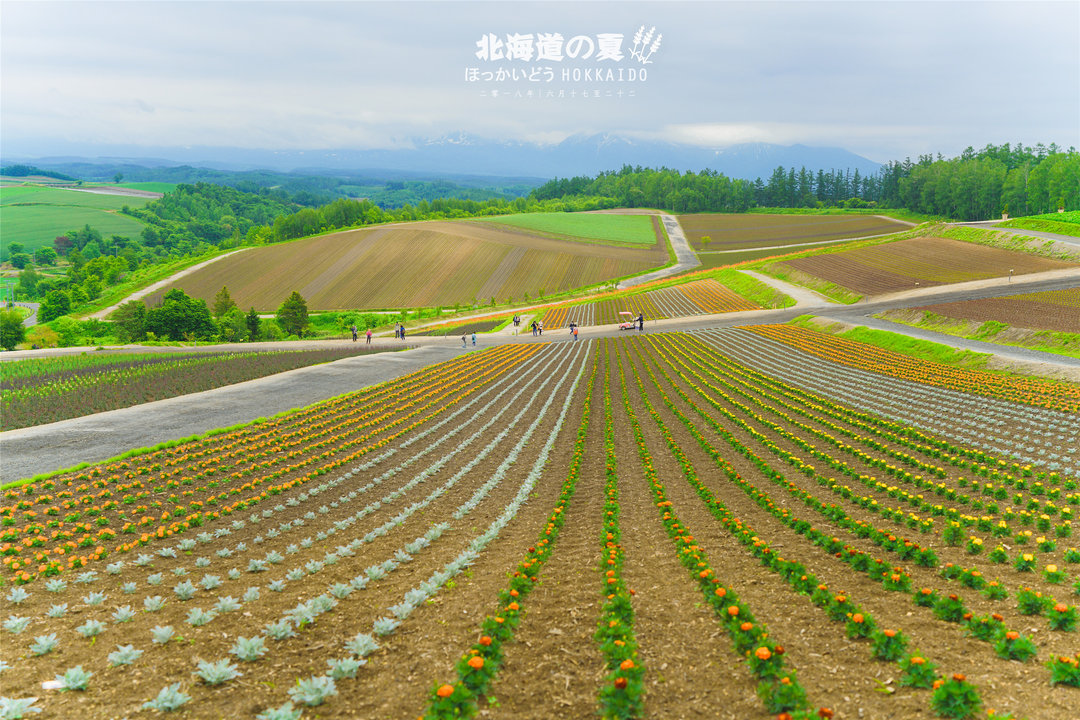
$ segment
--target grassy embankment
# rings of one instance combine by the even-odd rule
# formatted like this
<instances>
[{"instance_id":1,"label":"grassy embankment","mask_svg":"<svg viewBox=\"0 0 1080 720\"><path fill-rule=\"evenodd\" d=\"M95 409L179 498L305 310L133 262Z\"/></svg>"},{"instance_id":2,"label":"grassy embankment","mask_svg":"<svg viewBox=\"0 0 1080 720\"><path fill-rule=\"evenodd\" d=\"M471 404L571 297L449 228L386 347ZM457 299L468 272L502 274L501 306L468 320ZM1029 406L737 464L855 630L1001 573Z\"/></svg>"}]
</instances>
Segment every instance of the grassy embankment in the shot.
<instances>
[{"instance_id":1,"label":"grassy embankment","mask_svg":"<svg viewBox=\"0 0 1080 720\"><path fill-rule=\"evenodd\" d=\"M1014 218L996 225L1000 227L1022 229L1052 233L1074 237L1080 237L1080 211L1071 211L1063 213L1051 213L1032 216Z\"/></svg>"}]
</instances>

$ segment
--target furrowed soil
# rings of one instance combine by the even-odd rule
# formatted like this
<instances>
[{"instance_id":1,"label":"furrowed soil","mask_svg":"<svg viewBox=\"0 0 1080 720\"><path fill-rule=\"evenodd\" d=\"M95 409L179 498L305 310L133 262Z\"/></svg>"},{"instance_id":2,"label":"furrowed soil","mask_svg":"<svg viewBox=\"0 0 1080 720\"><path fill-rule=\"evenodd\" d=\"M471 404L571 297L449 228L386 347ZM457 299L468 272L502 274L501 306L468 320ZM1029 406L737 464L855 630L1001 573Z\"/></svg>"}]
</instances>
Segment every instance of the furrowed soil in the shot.
<instances>
[{"instance_id":1,"label":"furrowed soil","mask_svg":"<svg viewBox=\"0 0 1080 720\"><path fill-rule=\"evenodd\" d=\"M630 590L649 718L773 718L756 694L758 682L669 537L634 433L635 421L673 514L704 551L718 580L736 593L783 651L785 667L796 672L812 708L829 707L839 719L933 718L929 691L901 687L897 663L874 660L869 640L847 638L844 627L762 563L718 511L717 499L778 556L799 562L833 593L845 594L881 627L900 630L945 676L962 672L977 688L985 705L1035 720L1057 720L1074 714L1076 689L1049 685L1048 658L1077 652L1076 632L1050 631L1046 616L1020 614L1014 597L1025 586L1070 603L1069 589L944 541L945 512L1005 515L965 479L983 476L922 443L902 442L904 427L802 391L731 361L721 349L721 333L634 334L596 342L508 345L466 355L378 386L251 427L67 475L4 497L4 532L33 542L3 557L59 562L64 587L35 578L22 601L7 583L1 596L4 696L39 697L40 717L99 719L133 716L168 683L192 696L177 718L250 717L288 701L296 681L326 674L329 661L350 656L345 642L401 610L407 593L422 586L513 509L505 525L465 568L441 581L366 658L355 679L336 680L337 694L304 715L332 719L418 717L426 711L434 687L456 681L455 663L479 639L484 618L500 611L499 594L543 531L571 466L592 364L599 357L579 476L560 531L533 590L522 600L522 620L478 712L484 718L595 718L607 669L594 635L606 591L604 538L606 465L604 381L610 378L624 581ZM991 646L913 602L912 591L891 591L844 560L844 553L865 553L910 576L913 588L957 595L974 615L1002 614L1005 626L1033 639L1039 655L1026 663L999 659ZM874 543L867 526L934 550L941 563L928 569ZM940 574L945 563L979 571L1009 591L1009 600L993 600ZM267 642L266 656L243 663L230 654L238 638L270 634L269 625L285 621L296 636ZM197 661L234 661L242 676L212 688L196 678ZM43 690L40 685L78 664L93 674L86 692ZM996 443L1028 432L1022 421L986 419L985 429ZM843 552L826 551L800 531L797 519L839 540ZM1056 549L1038 551L1040 564L1053 562L1075 574L1064 553L1073 540L1059 537ZM931 488L883 471L887 463L921 476L942 467ZM133 665L113 666L108 654L125 643L144 653ZM56 633L59 647L38 657L28 650L35 637ZM337 604L326 612L300 620L306 602L333 596ZM154 626L171 626L177 636L163 645L150 642ZM909 512L935 520L923 533L906 525ZM196 627L194 609L222 608L210 622ZM1009 558L1016 557L1015 533L1027 527L1010 517ZM941 507L941 516L905 498L904 491ZM104 627L96 639L80 636L90 619ZM181 601L174 588L190 580L195 597ZM964 533L983 537L989 550L999 540L973 526ZM30 618L22 633L8 629L13 615ZM165 604L153 611L143 603L157 595Z\"/></svg>"}]
</instances>

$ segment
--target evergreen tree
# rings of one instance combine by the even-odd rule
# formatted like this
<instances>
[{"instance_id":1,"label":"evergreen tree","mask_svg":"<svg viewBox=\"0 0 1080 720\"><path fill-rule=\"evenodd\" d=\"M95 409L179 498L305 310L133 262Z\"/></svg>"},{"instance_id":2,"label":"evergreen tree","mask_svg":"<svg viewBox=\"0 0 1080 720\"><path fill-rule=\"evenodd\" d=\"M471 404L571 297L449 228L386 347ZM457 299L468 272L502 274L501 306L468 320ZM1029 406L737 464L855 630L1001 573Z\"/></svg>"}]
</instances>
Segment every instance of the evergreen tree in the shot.
<instances>
[{"instance_id":1,"label":"evergreen tree","mask_svg":"<svg viewBox=\"0 0 1080 720\"><path fill-rule=\"evenodd\" d=\"M300 337L309 324L306 301L297 291L293 291L289 297L278 308L276 315L277 322L286 333Z\"/></svg>"}]
</instances>

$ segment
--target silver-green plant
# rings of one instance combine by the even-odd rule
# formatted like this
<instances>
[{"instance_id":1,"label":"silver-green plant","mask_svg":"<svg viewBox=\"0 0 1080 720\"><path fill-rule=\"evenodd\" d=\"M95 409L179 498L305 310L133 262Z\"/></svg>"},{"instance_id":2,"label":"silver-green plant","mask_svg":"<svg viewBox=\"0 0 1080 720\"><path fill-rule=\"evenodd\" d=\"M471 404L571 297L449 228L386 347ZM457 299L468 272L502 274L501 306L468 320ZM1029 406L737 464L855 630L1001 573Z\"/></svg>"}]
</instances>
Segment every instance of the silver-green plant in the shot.
<instances>
[{"instance_id":1,"label":"silver-green plant","mask_svg":"<svg viewBox=\"0 0 1080 720\"><path fill-rule=\"evenodd\" d=\"M355 678L360 667L366 663L366 661L349 657L338 659L328 659L328 673L333 679L337 680L351 678Z\"/></svg>"},{"instance_id":2,"label":"silver-green plant","mask_svg":"<svg viewBox=\"0 0 1080 720\"><path fill-rule=\"evenodd\" d=\"M147 576L147 583L152 586L160 585L163 581L163 577L162 573L157 573Z\"/></svg>"},{"instance_id":3,"label":"silver-green plant","mask_svg":"<svg viewBox=\"0 0 1080 720\"><path fill-rule=\"evenodd\" d=\"M152 643L165 645L171 640L174 635L174 629L170 626L155 626L151 631Z\"/></svg>"},{"instance_id":4,"label":"silver-green plant","mask_svg":"<svg viewBox=\"0 0 1080 720\"><path fill-rule=\"evenodd\" d=\"M55 649L58 645L58 639L55 633L51 633L47 635L37 636L34 641L30 646L30 651L32 655L37 656L45 655Z\"/></svg>"},{"instance_id":5,"label":"silver-green plant","mask_svg":"<svg viewBox=\"0 0 1080 720\"><path fill-rule=\"evenodd\" d=\"M133 664L142 655L144 651L135 649L133 645L122 646L118 645L116 651L109 653L108 658L109 662L114 666L129 665Z\"/></svg>"},{"instance_id":6,"label":"silver-green plant","mask_svg":"<svg viewBox=\"0 0 1080 720\"><path fill-rule=\"evenodd\" d=\"M333 678L324 675L322 676L314 676L304 679L298 679L297 684L288 691L292 700L299 704L311 707L321 705L328 698L338 694Z\"/></svg>"},{"instance_id":7,"label":"silver-green plant","mask_svg":"<svg viewBox=\"0 0 1080 720\"><path fill-rule=\"evenodd\" d=\"M378 643L371 635L363 633L359 633L344 644L344 647L359 658L363 658L375 651L379 649Z\"/></svg>"},{"instance_id":8,"label":"silver-green plant","mask_svg":"<svg viewBox=\"0 0 1080 720\"><path fill-rule=\"evenodd\" d=\"M166 600L161 596L150 596L143 599L144 612L156 612L164 607Z\"/></svg>"},{"instance_id":9,"label":"silver-green plant","mask_svg":"<svg viewBox=\"0 0 1080 720\"><path fill-rule=\"evenodd\" d=\"M239 636L229 652L240 660L246 662L253 662L259 660L268 650L265 644L265 639L261 636L255 636L251 638L247 638Z\"/></svg>"},{"instance_id":10,"label":"silver-green plant","mask_svg":"<svg viewBox=\"0 0 1080 720\"><path fill-rule=\"evenodd\" d=\"M124 561L117 561L117 562L108 564L106 570L107 574L119 575L122 571L125 565Z\"/></svg>"},{"instance_id":11,"label":"silver-green plant","mask_svg":"<svg viewBox=\"0 0 1080 720\"><path fill-rule=\"evenodd\" d=\"M203 661L199 661L197 665L196 675L206 684L212 686L217 686L241 676L242 675L235 664L230 663L228 659L223 659L215 662Z\"/></svg>"},{"instance_id":12,"label":"silver-green plant","mask_svg":"<svg viewBox=\"0 0 1080 720\"><path fill-rule=\"evenodd\" d=\"M52 578L45 583L45 588L47 592L58 593L66 589L67 585L66 581L58 578ZM20 587L15 589L21 589ZM9 601L11 598L9 595Z\"/></svg>"},{"instance_id":13,"label":"silver-green plant","mask_svg":"<svg viewBox=\"0 0 1080 720\"><path fill-rule=\"evenodd\" d=\"M31 621L31 617L26 617L11 615L8 619L3 622L3 628L8 632L14 634L20 634L27 628Z\"/></svg>"},{"instance_id":14,"label":"silver-green plant","mask_svg":"<svg viewBox=\"0 0 1080 720\"><path fill-rule=\"evenodd\" d=\"M16 586L7 594L6 599L13 604L18 605L30 598L30 595L24 588Z\"/></svg>"},{"instance_id":15,"label":"silver-green plant","mask_svg":"<svg viewBox=\"0 0 1080 720\"><path fill-rule=\"evenodd\" d=\"M283 640L288 638L295 637L296 634L291 623L287 620L279 620L266 625L266 632L269 637L275 640Z\"/></svg>"},{"instance_id":16,"label":"silver-green plant","mask_svg":"<svg viewBox=\"0 0 1080 720\"><path fill-rule=\"evenodd\" d=\"M134 594L137 590L137 583L132 581L126 582L121 585L121 590L122 594Z\"/></svg>"},{"instance_id":17,"label":"silver-green plant","mask_svg":"<svg viewBox=\"0 0 1080 720\"><path fill-rule=\"evenodd\" d=\"M300 720L302 713L302 709L298 708L294 708L292 702L287 702L276 708L270 708L261 713L256 716L256 720Z\"/></svg>"},{"instance_id":18,"label":"silver-green plant","mask_svg":"<svg viewBox=\"0 0 1080 720\"><path fill-rule=\"evenodd\" d=\"M182 601L190 600L195 594L196 590L195 586L189 581L184 581L177 584L173 589L177 597Z\"/></svg>"},{"instance_id":19,"label":"silver-green plant","mask_svg":"<svg viewBox=\"0 0 1080 720\"><path fill-rule=\"evenodd\" d=\"M97 571L83 571L77 576L75 582L81 584L89 584L95 582L97 579Z\"/></svg>"},{"instance_id":20,"label":"silver-green plant","mask_svg":"<svg viewBox=\"0 0 1080 720\"><path fill-rule=\"evenodd\" d=\"M258 587L249 587L245 592L242 598L243 603L248 603L256 601L260 598L260 591Z\"/></svg>"},{"instance_id":21,"label":"silver-green plant","mask_svg":"<svg viewBox=\"0 0 1080 720\"><path fill-rule=\"evenodd\" d=\"M383 617L374 621L373 626L373 632L377 635L382 637L392 634L400 624L400 621L393 618Z\"/></svg>"},{"instance_id":22,"label":"silver-green plant","mask_svg":"<svg viewBox=\"0 0 1080 720\"><path fill-rule=\"evenodd\" d=\"M69 669L62 675L56 675L55 680L61 684L61 690L67 691L71 690L78 691L85 691L88 686L89 680L93 673L85 670L79 665Z\"/></svg>"},{"instance_id":23,"label":"silver-green plant","mask_svg":"<svg viewBox=\"0 0 1080 720\"><path fill-rule=\"evenodd\" d=\"M231 596L227 596L220 598L214 606L214 611L221 614L237 611L242 607L241 603L236 600Z\"/></svg>"},{"instance_id":24,"label":"silver-green plant","mask_svg":"<svg viewBox=\"0 0 1080 720\"><path fill-rule=\"evenodd\" d=\"M113 621L119 624L129 622L136 616L136 612L129 606L122 606L115 610L112 615Z\"/></svg>"},{"instance_id":25,"label":"silver-green plant","mask_svg":"<svg viewBox=\"0 0 1080 720\"><path fill-rule=\"evenodd\" d=\"M222 582L220 576L207 574L200 580L200 584L204 590L212 590L221 586Z\"/></svg>"},{"instance_id":26,"label":"silver-green plant","mask_svg":"<svg viewBox=\"0 0 1080 720\"><path fill-rule=\"evenodd\" d=\"M67 603L53 604L45 613L47 617L54 618L61 618L66 615L68 608Z\"/></svg>"},{"instance_id":27,"label":"silver-green plant","mask_svg":"<svg viewBox=\"0 0 1080 720\"><path fill-rule=\"evenodd\" d=\"M92 592L82 598L83 603L88 606L95 606L100 605L107 599L107 595L102 592Z\"/></svg>"},{"instance_id":28,"label":"silver-green plant","mask_svg":"<svg viewBox=\"0 0 1080 720\"><path fill-rule=\"evenodd\" d=\"M192 698L180 690L181 683L177 682L162 689L156 697L152 700L148 701L143 704L143 709L154 709L163 712L169 712L177 710Z\"/></svg>"},{"instance_id":29,"label":"silver-green plant","mask_svg":"<svg viewBox=\"0 0 1080 720\"><path fill-rule=\"evenodd\" d=\"M216 614L213 610L205 611L200 608L192 608L188 613L186 620L187 623L195 627L206 625L211 621L216 618Z\"/></svg>"},{"instance_id":30,"label":"silver-green plant","mask_svg":"<svg viewBox=\"0 0 1080 720\"><path fill-rule=\"evenodd\" d=\"M21 720L27 713L38 713L42 712L41 708L33 707L33 704L37 702L38 697L18 698L14 698L0 697L0 717L4 720ZM299 716L295 719L298 720Z\"/></svg>"},{"instance_id":31,"label":"silver-green plant","mask_svg":"<svg viewBox=\"0 0 1080 720\"><path fill-rule=\"evenodd\" d=\"M84 637L94 637L101 633L105 628L104 624L97 620L89 620L75 630Z\"/></svg>"}]
</instances>

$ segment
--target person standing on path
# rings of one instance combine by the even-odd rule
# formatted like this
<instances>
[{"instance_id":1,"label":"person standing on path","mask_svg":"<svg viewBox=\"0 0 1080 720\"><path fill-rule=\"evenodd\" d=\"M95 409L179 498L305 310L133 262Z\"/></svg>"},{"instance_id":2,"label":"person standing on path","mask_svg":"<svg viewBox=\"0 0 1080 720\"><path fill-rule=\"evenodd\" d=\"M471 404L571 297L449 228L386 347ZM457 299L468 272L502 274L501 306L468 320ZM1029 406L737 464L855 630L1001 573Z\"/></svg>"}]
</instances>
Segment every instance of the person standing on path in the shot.
<instances>
[{"instance_id":1,"label":"person standing on path","mask_svg":"<svg viewBox=\"0 0 1080 720\"><path fill-rule=\"evenodd\" d=\"M532 334L535 338L537 335L537 321L534 320L531 324Z\"/></svg>"},{"instance_id":2,"label":"person standing on path","mask_svg":"<svg viewBox=\"0 0 1080 720\"><path fill-rule=\"evenodd\" d=\"M543 333L543 325L542 321L537 322L538 333L541 337Z\"/></svg>"},{"instance_id":3,"label":"person standing on path","mask_svg":"<svg viewBox=\"0 0 1080 720\"><path fill-rule=\"evenodd\" d=\"M462 347L465 348L467 347L466 336L466 334L463 334L461 338L462 340Z\"/></svg>"},{"instance_id":4,"label":"person standing on path","mask_svg":"<svg viewBox=\"0 0 1080 720\"><path fill-rule=\"evenodd\" d=\"M357 328L355 324L353 324L350 328L352 334L352 338L353 342L356 342L358 337L358 333Z\"/></svg>"},{"instance_id":5,"label":"person standing on path","mask_svg":"<svg viewBox=\"0 0 1080 720\"><path fill-rule=\"evenodd\" d=\"M370 328L368 328L366 332L366 344L370 345L371 343L372 336L372 332Z\"/></svg>"},{"instance_id":6,"label":"person standing on path","mask_svg":"<svg viewBox=\"0 0 1080 720\"><path fill-rule=\"evenodd\" d=\"M404 341L405 337L406 332L403 323L400 327L400 339Z\"/></svg>"},{"instance_id":7,"label":"person standing on path","mask_svg":"<svg viewBox=\"0 0 1080 720\"><path fill-rule=\"evenodd\" d=\"M638 320L637 318L638 324L638 328L639 332L643 332L644 326L644 318L642 313L639 313Z\"/></svg>"},{"instance_id":8,"label":"person standing on path","mask_svg":"<svg viewBox=\"0 0 1080 720\"><path fill-rule=\"evenodd\" d=\"M573 338L575 343L578 339L578 327L575 323L572 330Z\"/></svg>"},{"instance_id":9,"label":"person standing on path","mask_svg":"<svg viewBox=\"0 0 1080 720\"><path fill-rule=\"evenodd\" d=\"M473 332L471 337L473 346L476 346L476 334L477 333Z\"/></svg>"}]
</instances>

